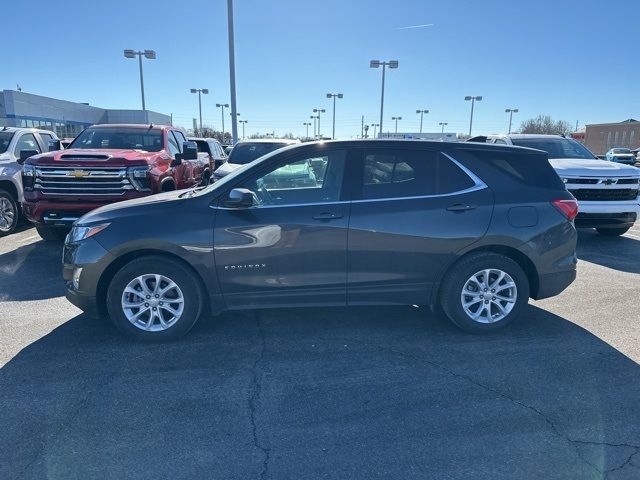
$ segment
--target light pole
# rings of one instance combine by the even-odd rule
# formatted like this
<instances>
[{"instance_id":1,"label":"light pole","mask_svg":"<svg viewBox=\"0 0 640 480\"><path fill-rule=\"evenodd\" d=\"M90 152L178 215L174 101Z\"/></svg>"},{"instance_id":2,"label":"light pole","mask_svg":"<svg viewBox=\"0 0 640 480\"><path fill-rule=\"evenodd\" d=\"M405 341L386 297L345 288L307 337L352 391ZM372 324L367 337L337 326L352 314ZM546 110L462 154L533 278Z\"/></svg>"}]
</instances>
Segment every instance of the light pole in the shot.
<instances>
[{"instance_id":1,"label":"light pole","mask_svg":"<svg viewBox=\"0 0 640 480\"><path fill-rule=\"evenodd\" d=\"M311 114L310 119L313 119L313 129L314 139L317 138L316 130L317 128L317 120L319 119L319 115L312 115Z\"/></svg>"},{"instance_id":2,"label":"light pole","mask_svg":"<svg viewBox=\"0 0 640 480\"><path fill-rule=\"evenodd\" d=\"M512 133L511 132L512 123L512 119L513 113L517 113L519 110L518 108L514 108L510 109L508 108L504 110L506 111L504 112L509 113L509 123L508 134Z\"/></svg>"},{"instance_id":3,"label":"light pole","mask_svg":"<svg viewBox=\"0 0 640 480\"><path fill-rule=\"evenodd\" d=\"M230 89L231 112L235 113L237 109L236 96L235 67L235 59L234 32L233 9L233 0L227 0L228 26L228 39L229 61ZM232 115L232 136L231 143L235 144L237 140L237 116ZM224 131L223 133L223 141L224 139Z\"/></svg>"},{"instance_id":4,"label":"light pole","mask_svg":"<svg viewBox=\"0 0 640 480\"><path fill-rule=\"evenodd\" d=\"M374 129L373 138L376 138L376 127L378 127L381 125L378 123L372 123L371 125Z\"/></svg>"},{"instance_id":5,"label":"light pole","mask_svg":"<svg viewBox=\"0 0 640 480\"><path fill-rule=\"evenodd\" d=\"M242 137L244 140L245 136L245 124L248 123L248 120L239 120L239 124L240 122L242 125Z\"/></svg>"},{"instance_id":6,"label":"light pole","mask_svg":"<svg viewBox=\"0 0 640 480\"><path fill-rule=\"evenodd\" d=\"M223 104L217 103L216 106L217 107L221 108L222 128L222 137L224 143L225 134L224 117L224 109L229 107L229 104ZM233 139L232 137L232 141L233 143Z\"/></svg>"},{"instance_id":7,"label":"light pole","mask_svg":"<svg viewBox=\"0 0 640 480\"><path fill-rule=\"evenodd\" d=\"M321 113L325 113L327 111L324 109L316 108L318 109L313 109L313 112L317 114L317 137L321 139Z\"/></svg>"},{"instance_id":8,"label":"light pole","mask_svg":"<svg viewBox=\"0 0 640 480\"><path fill-rule=\"evenodd\" d=\"M475 101L480 101L482 100L482 96L465 96L465 101L471 101L471 110L470 119L469 136L471 136L472 132L473 115L474 111L474 107Z\"/></svg>"},{"instance_id":9,"label":"light pole","mask_svg":"<svg viewBox=\"0 0 640 480\"><path fill-rule=\"evenodd\" d=\"M309 136L308 134L309 128L309 127L311 124L311 122L303 122L303 124L306 128L306 137L308 140Z\"/></svg>"},{"instance_id":10,"label":"light pole","mask_svg":"<svg viewBox=\"0 0 640 480\"><path fill-rule=\"evenodd\" d=\"M141 90L142 106L142 110L146 112L144 85L143 77L142 56L148 59L156 59L156 51L152 50L137 51L129 49L124 49L124 56L127 58L134 58L137 56L139 60L139 66L140 80Z\"/></svg>"},{"instance_id":11,"label":"light pole","mask_svg":"<svg viewBox=\"0 0 640 480\"><path fill-rule=\"evenodd\" d=\"M382 83L381 94L380 117L380 122L379 120L380 128L380 132L382 132L383 124L384 96L385 86L385 74L387 66L392 69L398 68L399 64L398 60L393 60L386 62L382 62L378 60L370 60L370 68L378 68L382 65Z\"/></svg>"},{"instance_id":12,"label":"light pole","mask_svg":"<svg viewBox=\"0 0 640 480\"><path fill-rule=\"evenodd\" d=\"M415 113L420 114L420 133L422 133L423 127L423 116L426 112L428 115L429 111L430 110L421 110L419 109L415 111L417 112Z\"/></svg>"},{"instance_id":13,"label":"light pole","mask_svg":"<svg viewBox=\"0 0 640 480\"><path fill-rule=\"evenodd\" d=\"M441 129L441 134L445 133L444 132L444 128L447 124L448 126L448 122L439 122L439 124L442 128Z\"/></svg>"},{"instance_id":14,"label":"light pole","mask_svg":"<svg viewBox=\"0 0 640 480\"><path fill-rule=\"evenodd\" d=\"M401 116L398 117L392 117L392 121L393 119L395 122L395 132L397 135L398 127L398 121L403 119L402 118Z\"/></svg>"},{"instance_id":15,"label":"light pole","mask_svg":"<svg viewBox=\"0 0 640 480\"><path fill-rule=\"evenodd\" d=\"M342 99L344 94L340 93L335 94L329 93L327 93L326 96L328 98L333 98L333 122L332 135L332 139L335 139L335 116L336 98Z\"/></svg>"},{"instance_id":16,"label":"light pole","mask_svg":"<svg viewBox=\"0 0 640 480\"><path fill-rule=\"evenodd\" d=\"M199 114L199 118L200 134L202 134L202 115L201 98L201 94L208 94L209 90L205 88L201 89L190 88L190 92L193 93L198 93Z\"/></svg>"}]
</instances>

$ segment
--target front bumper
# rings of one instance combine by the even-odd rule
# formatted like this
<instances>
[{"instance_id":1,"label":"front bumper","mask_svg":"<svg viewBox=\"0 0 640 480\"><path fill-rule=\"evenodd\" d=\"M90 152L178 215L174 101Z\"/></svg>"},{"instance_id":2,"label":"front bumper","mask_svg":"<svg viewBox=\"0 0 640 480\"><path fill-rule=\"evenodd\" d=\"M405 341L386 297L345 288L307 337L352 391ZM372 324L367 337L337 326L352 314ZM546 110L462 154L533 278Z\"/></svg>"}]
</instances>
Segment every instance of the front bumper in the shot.
<instances>
[{"instance_id":1,"label":"front bumper","mask_svg":"<svg viewBox=\"0 0 640 480\"><path fill-rule=\"evenodd\" d=\"M115 258L96 241L93 237L76 243L65 243L63 250L62 262L63 276L66 283L66 298L73 304L92 316L99 316L100 295L105 292L99 292L99 284L103 273ZM77 285L74 285L74 272L78 272L79 268L81 270L77 276Z\"/></svg>"}]
</instances>

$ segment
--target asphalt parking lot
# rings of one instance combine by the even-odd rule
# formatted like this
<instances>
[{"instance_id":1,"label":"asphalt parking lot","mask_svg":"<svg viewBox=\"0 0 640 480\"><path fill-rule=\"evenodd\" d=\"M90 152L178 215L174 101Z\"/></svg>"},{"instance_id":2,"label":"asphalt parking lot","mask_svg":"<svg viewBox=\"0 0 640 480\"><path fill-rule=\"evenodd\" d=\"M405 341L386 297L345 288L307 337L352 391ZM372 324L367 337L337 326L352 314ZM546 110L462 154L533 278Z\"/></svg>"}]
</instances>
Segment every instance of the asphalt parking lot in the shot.
<instances>
[{"instance_id":1,"label":"asphalt parking lot","mask_svg":"<svg viewBox=\"0 0 640 480\"><path fill-rule=\"evenodd\" d=\"M60 246L41 242L32 228L0 240L0 479L170 478L257 479L349 478L518 479L636 479L640 477L640 232L639 224L622 238L605 238L583 230L578 243L579 272L577 281L560 297L531 303L521 320L504 331L487 336L473 336L459 332L445 319L418 308L349 308L282 310L232 313L200 322L188 337L174 344L138 345L120 336L108 322L90 320L65 301L60 273Z\"/></svg>"}]
</instances>

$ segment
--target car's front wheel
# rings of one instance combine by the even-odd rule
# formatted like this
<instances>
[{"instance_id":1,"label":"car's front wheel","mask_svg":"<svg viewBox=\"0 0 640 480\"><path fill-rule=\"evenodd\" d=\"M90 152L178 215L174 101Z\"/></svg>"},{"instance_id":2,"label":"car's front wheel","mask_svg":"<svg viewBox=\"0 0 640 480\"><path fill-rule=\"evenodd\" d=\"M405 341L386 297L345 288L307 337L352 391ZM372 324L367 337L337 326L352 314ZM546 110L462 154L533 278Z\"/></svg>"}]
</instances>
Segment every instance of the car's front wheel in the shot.
<instances>
[{"instance_id":1,"label":"car's front wheel","mask_svg":"<svg viewBox=\"0 0 640 480\"><path fill-rule=\"evenodd\" d=\"M16 228L20 219L20 212L18 204L12 195L8 191L0 189L0 237L11 234Z\"/></svg>"},{"instance_id":2,"label":"car's front wheel","mask_svg":"<svg viewBox=\"0 0 640 480\"><path fill-rule=\"evenodd\" d=\"M626 232L632 227L629 226L625 227L615 227L611 228L605 227L596 228L597 232L602 235L609 236L620 236L626 233Z\"/></svg>"},{"instance_id":3,"label":"car's front wheel","mask_svg":"<svg viewBox=\"0 0 640 480\"><path fill-rule=\"evenodd\" d=\"M512 259L502 255L489 252L480 252L466 257L455 264L447 274L441 286L441 305L446 315L460 328L470 333L484 333L494 331L505 326L517 317L529 300L529 281L523 269Z\"/></svg>"},{"instance_id":4,"label":"car's front wheel","mask_svg":"<svg viewBox=\"0 0 640 480\"><path fill-rule=\"evenodd\" d=\"M109 316L119 330L137 340L150 341L159 341L176 339L184 335L191 329L198 319L202 310L203 295L193 272L179 261L161 256L148 256L133 260L122 267L113 277L108 288L106 302Z\"/></svg>"}]
</instances>

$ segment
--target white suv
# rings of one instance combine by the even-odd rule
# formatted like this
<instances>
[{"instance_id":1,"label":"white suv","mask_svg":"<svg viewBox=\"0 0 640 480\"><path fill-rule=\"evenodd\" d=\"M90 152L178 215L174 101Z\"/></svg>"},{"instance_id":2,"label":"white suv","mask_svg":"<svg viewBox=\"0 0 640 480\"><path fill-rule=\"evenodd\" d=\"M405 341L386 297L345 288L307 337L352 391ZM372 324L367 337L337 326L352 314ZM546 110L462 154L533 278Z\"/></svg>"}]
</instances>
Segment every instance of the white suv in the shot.
<instances>
[{"instance_id":1,"label":"white suv","mask_svg":"<svg viewBox=\"0 0 640 480\"><path fill-rule=\"evenodd\" d=\"M522 134L492 135L486 137L486 143L502 144L533 148L545 151L549 154L549 162L564 182L568 191L579 201L579 213L575 220L576 227L593 227L601 234L613 236L623 235L634 223L640 212L639 190L640 186L640 168L599 159L580 143L572 139L554 135Z\"/></svg>"},{"instance_id":2,"label":"white suv","mask_svg":"<svg viewBox=\"0 0 640 480\"><path fill-rule=\"evenodd\" d=\"M51 140L58 141L56 134L50 131L32 128L1 127L0 132L0 237L12 233L18 224L22 214L21 204L23 199L23 192L21 178L21 164L25 159L21 160L21 152L35 154L49 151L49 144Z\"/></svg>"}]
</instances>

